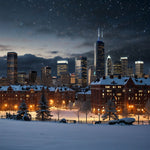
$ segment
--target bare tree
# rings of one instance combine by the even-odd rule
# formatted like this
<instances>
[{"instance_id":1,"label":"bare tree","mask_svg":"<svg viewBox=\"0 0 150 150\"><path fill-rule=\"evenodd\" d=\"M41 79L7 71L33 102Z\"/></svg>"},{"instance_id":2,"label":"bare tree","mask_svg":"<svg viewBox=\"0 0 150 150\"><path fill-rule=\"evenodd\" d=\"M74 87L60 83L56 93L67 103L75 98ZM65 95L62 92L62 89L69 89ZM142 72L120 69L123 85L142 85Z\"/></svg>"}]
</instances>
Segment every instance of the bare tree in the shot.
<instances>
[{"instance_id":1,"label":"bare tree","mask_svg":"<svg viewBox=\"0 0 150 150\"><path fill-rule=\"evenodd\" d=\"M77 109L77 110L76 114L78 118L78 123L80 119L80 113L81 101L76 100L75 102L75 106Z\"/></svg>"},{"instance_id":2,"label":"bare tree","mask_svg":"<svg viewBox=\"0 0 150 150\"><path fill-rule=\"evenodd\" d=\"M125 104L124 105L122 111L122 116L127 118L129 114L128 111L128 110Z\"/></svg>"},{"instance_id":3,"label":"bare tree","mask_svg":"<svg viewBox=\"0 0 150 150\"><path fill-rule=\"evenodd\" d=\"M85 113L86 117L86 124L87 122L88 113L91 111L91 104L89 99L88 101L84 101L81 106L80 109L81 112Z\"/></svg>"}]
</instances>

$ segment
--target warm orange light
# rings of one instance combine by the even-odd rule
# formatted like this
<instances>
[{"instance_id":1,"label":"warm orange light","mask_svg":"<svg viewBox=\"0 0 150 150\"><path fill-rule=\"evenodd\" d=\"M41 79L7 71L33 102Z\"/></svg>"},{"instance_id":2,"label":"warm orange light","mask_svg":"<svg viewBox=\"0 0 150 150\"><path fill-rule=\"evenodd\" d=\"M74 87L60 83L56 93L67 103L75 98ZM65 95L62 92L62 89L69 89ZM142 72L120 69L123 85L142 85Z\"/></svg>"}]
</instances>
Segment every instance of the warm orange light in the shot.
<instances>
[{"instance_id":1,"label":"warm orange light","mask_svg":"<svg viewBox=\"0 0 150 150\"><path fill-rule=\"evenodd\" d=\"M7 107L9 105L6 104L3 106Z\"/></svg>"},{"instance_id":2,"label":"warm orange light","mask_svg":"<svg viewBox=\"0 0 150 150\"><path fill-rule=\"evenodd\" d=\"M51 99L50 101L50 105L53 105L54 104L54 100Z\"/></svg>"},{"instance_id":3,"label":"warm orange light","mask_svg":"<svg viewBox=\"0 0 150 150\"><path fill-rule=\"evenodd\" d=\"M16 105L13 107L16 109L19 107Z\"/></svg>"},{"instance_id":4,"label":"warm orange light","mask_svg":"<svg viewBox=\"0 0 150 150\"><path fill-rule=\"evenodd\" d=\"M106 111L104 110L106 109L102 109L102 112Z\"/></svg>"},{"instance_id":5,"label":"warm orange light","mask_svg":"<svg viewBox=\"0 0 150 150\"><path fill-rule=\"evenodd\" d=\"M62 104L65 104L65 101L63 99Z\"/></svg>"},{"instance_id":6,"label":"warm orange light","mask_svg":"<svg viewBox=\"0 0 150 150\"><path fill-rule=\"evenodd\" d=\"M95 108L93 108L93 112L95 112Z\"/></svg>"},{"instance_id":7,"label":"warm orange light","mask_svg":"<svg viewBox=\"0 0 150 150\"><path fill-rule=\"evenodd\" d=\"M127 107L131 108L134 108L134 105L130 105Z\"/></svg>"},{"instance_id":8,"label":"warm orange light","mask_svg":"<svg viewBox=\"0 0 150 150\"><path fill-rule=\"evenodd\" d=\"M31 108L34 106L30 105L30 109Z\"/></svg>"}]
</instances>

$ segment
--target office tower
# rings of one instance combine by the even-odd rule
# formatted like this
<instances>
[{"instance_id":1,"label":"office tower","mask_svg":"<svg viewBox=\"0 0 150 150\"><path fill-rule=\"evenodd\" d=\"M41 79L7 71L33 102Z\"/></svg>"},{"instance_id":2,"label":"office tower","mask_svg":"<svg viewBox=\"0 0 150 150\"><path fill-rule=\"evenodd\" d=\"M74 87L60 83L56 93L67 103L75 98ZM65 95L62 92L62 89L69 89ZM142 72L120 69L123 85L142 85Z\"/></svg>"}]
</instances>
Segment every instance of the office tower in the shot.
<instances>
[{"instance_id":1,"label":"office tower","mask_svg":"<svg viewBox=\"0 0 150 150\"><path fill-rule=\"evenodd\" d=\"M121 76L121 62L120 61L116 61L115 63L114 61L113 68L113 75L116 76Z\"/></svg>"},{"instance_id":2,"label":"office tower","mask_svg":"<svg viewBox=\"0 0 150 150\"><path fill-rule=\"evenodd\" d=\"M43 85L50 86L52 83L51 71L51 67L45 66L46 67L42 67L41 70L41 80Z\"/></svg>"},{"instance_id":3,"label":"office tower","mask_svg":"<svg viewBox=\"0 0 150 150\"><path fill-rule=\"evenodd\" d=\"M94 66L89 66L88 69L88 84L89 86L91 82L95 80L94 70Z\"/></svg>"},{"instance_id":4,"label":"office tower","mask_svg":"<svg viewBox=\"0 0 150 150\"><path fill-rule=\"evenodd\" d=\"M70 82L70 74L68 73L61 73L60 81L62 86L69 86Z\"/></svg>"},{"instance_id":5,"label":"office tower","mask_svg":"<svg viewBox=\"0 0 150 150\"><path fill-rule=\"evenodd\" d=\"M70 84L73 84L71 85L75 84L75 73L72 73L70 77Z\"/></svg>"},{"instance_id":6,"label":"office tower","mask_svg":"<svg viewBox=\"0 0 150 150\"><path fill-rule=\"evenodd\" d=\"M18 75L18 79L17 77L18 84L22 84L22 85L27 83L26 79L27 77L26 72L19 72Z\"/></svg>"},{"instance_id":7,"label":"office tower","mask_svg":"<svg viewBox=\"0 0 150 150\"><path fill-rule=\"evenodd\" d=\"M60 60L58 61L57 62L57 77L60 77L61 75L61 73L68 73L68 61L66 60Z\"/></svg>"},{"instance_id":8,"label":"office tower","mask_svg":"<svg viewBox=\"0 0 150 150\"><path fill-rule=\"evenodd\" d=\"M130 77L134 77L133 68L134 67L130 66L128 68L128 76Z\"/></svg>"},{"instance_id":9,"label":"office tower","mask_svg":"<svg viewBox=\"0 0 150 150\"><path fill-rule=\"evenodd\" d=\"M13 52L8 52L7 55L7 78L9 83L12 84L16 84L17 82L17 53Z\"/></svg>"},{"instance_id":10,"label":"office tower","mask_svg":"<svg viewBox=\"0 0 150 150\"><path fill-rule=\"evenodd\" d=\"M75 63L75 68L76 80L76 84L79 86L86 87L87 85L87 58L85 57L79 56L81 57L76 58Z\"/></svg>"},{"instance_id":11,"label":"office tower","mask_svg":"<svg viewBox=\"0 0 150 150\"><path fill-rule=\"evenodd\" d=\"M103 33L102 31L100 35L100 29L98 29L98 39L96 43L95 42L94 55L94 65L96 73L96 77L99 78L104 76L105 74L105 55L104 46L104 42L99 39L103 37Z\"/></svg>"},{"instance_id":12,"label":"office tower","mask_svg":"<svg viewBox=\"0 0 150 150\"><path fill-rule=\"evenodd\" d=\"M139 78L143 77L144 71L143 73L144 62L142 61L135 61L135 76L136 74L138 78Z\"/></svg>"},{"instance_id":13,"label":"office tower","mask_svg":"<svg viewBox=\"0 0 150 150\"><path fill-rule=\"evenodd\" d=\"M29 83L34 84L36 82L37 76L37 71L30 71L29 76Z\"/></svg>"},{"instance_id":14,"label":"office tower","mask_svg":"<svg viewBox=\"0 0 150 150\"><path fill-rule=\"evenodd\" d=\"M113 72L112 60L110 56L109 54L106 60L106 74L104 75L109 76L113 74L112 70Z\"/></svg>"},{"instance_id":15,"label":"office tower","mask_svg":"<svg viewBox=\"0 0 150 150\"><path fill-rule=\"evenodd\" d=\"M128 74L128 57L122 57L120 58L121 64L121 72L122 76L127 76Z\"/></svg>"}]
</instances>

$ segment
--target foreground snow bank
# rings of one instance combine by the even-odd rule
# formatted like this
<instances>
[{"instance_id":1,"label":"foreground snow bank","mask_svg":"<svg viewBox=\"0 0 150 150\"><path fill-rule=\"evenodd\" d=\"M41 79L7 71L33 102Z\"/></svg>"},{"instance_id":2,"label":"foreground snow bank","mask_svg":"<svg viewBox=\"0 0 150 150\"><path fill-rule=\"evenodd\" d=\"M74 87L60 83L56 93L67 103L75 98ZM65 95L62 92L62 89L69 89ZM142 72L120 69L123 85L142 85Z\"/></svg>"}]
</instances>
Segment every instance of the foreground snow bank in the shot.
<instances>
[{"instance_id":1,"label":"foreground snow bank","mask_svg":"<svg viewBox=\"0 0 150 150\"><path fill-rule=\"evenodd\" d=\"M150 126L124 126L114 125L116 126L104 125L70 124L65 124L49 122L44 122L36 121L26 122L22 121L8 120L0 119L0 150L58 150L62 149L69 150L95 150L99 149L104 150L149 150L150 145L149 141L150 137Z\"/></svg>"}]
</instances>

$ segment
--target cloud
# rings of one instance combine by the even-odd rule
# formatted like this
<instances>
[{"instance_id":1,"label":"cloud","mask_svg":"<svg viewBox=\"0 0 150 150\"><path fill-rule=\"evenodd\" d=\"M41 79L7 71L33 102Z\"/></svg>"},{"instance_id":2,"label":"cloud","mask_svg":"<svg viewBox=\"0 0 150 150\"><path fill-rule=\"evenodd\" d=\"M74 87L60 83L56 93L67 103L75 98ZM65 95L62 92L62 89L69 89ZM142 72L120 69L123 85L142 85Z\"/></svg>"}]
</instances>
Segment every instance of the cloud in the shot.
<instances>
[{"instance_id":1,"label":"cloud","mask_svg":"<svg viewBox=\"0 0 150 150\"><path fill-rule=\"evenodd\" d=\"M52 51L49 53L54 54L56 54L60 52L58 51Z\"/></svg>"},{"instance_id":2,"label":"cloud","mask_svg":"<svg viewBox=\"0 0 150 150\"><path fill-rule=\"evenodd\" d=\"M7 51L11 51L11 47L8 45L0 45L0 51L5 51L3 52Z\"/></svg>"},{"instance_id":3,"label":"cloud","mask_svg":"<svg viewBox=\"0 0 150 150\"><path fill-rule=\"evenodd\" d=\"M76 48L80 48L78 49L85 47L83 48L87 47L91 47L92 44L93 46L93 42L89 41L86 41L76 46L74 47Z\"/></svg>"}]
</instances>

